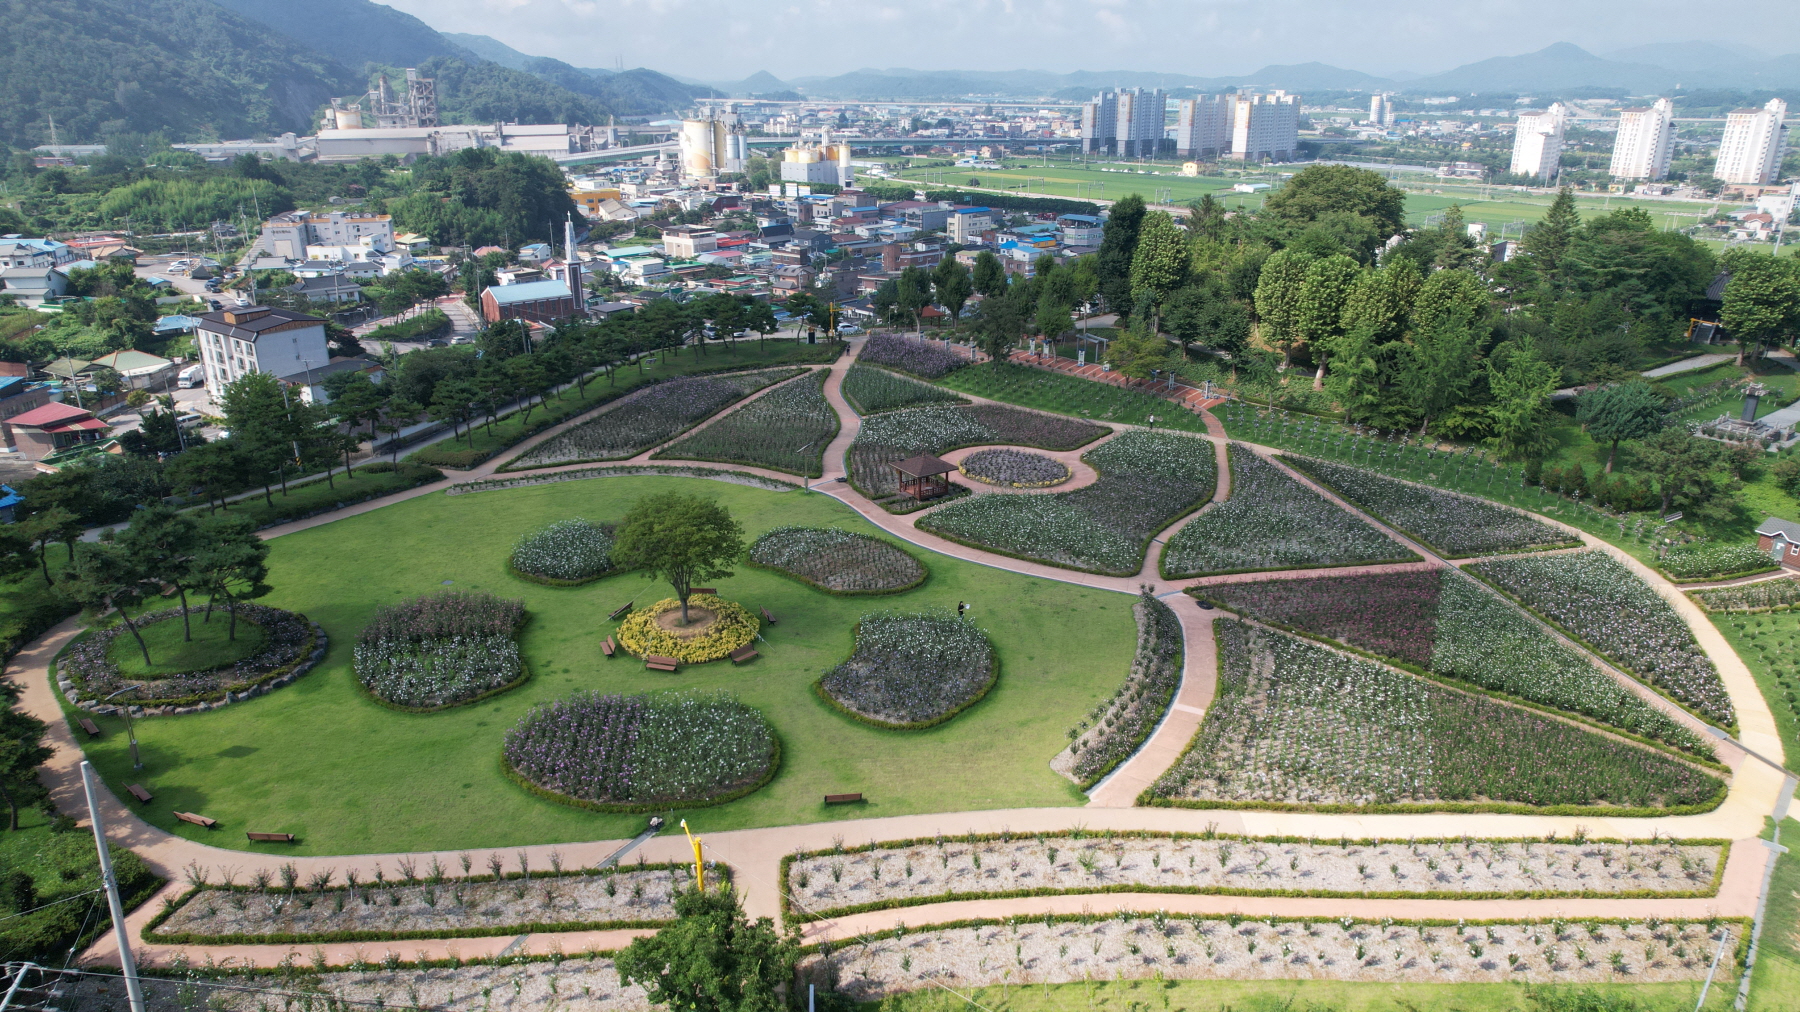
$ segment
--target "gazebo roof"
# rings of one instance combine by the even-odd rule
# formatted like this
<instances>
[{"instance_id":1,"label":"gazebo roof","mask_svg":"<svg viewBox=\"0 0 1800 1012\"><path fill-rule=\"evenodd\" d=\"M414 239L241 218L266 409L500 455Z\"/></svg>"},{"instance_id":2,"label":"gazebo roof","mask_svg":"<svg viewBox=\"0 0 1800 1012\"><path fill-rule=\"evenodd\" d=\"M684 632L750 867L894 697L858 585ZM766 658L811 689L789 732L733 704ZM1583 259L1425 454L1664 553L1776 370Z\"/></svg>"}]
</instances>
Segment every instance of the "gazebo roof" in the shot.
<instances>
[{"instance_id":1,"label":"gazebo roof","mask_svg":"<svg viewBox=\"0 0 1800 1012\"><path fill-rule=\"evenodd\" d=\"M950 473L957 470L956 466L934 456L928 455L921 455L890 465L902 476L908 478L919 478Z\"/></svg>"}]
</instances>

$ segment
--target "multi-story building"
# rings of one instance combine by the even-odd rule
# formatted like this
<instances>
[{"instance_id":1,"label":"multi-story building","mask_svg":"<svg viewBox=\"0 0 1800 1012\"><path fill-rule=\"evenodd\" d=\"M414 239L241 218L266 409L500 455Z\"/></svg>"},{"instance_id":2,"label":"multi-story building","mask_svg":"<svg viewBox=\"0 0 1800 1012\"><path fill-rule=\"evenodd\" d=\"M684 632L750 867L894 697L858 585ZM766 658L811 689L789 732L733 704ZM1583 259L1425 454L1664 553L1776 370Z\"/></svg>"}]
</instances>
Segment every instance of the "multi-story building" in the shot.
<instances>
[{"instance_id":1,"label":"multi-story building","mask_svg":"<svg viewBox=\"0 0 1800 1012\"><path fill-rule=\"evenodd\" d=\"M1515 175L1533 176L1540 180L1550 180L1559 169L1568 109L1559 102L1542 111L1521 111L1518 116L1511 162L1509 172Z\"/></svg>"},{"instance_id":2,"label":"multi-story building","mask_svg":"<svg viewBox=\"0 0 1800 1012\"><path fill-rule=\"evenodd\" d=\"M1784 146L1786 102L1779 98L1772 98L1761 108L1738 109L1729 113L1713 175L1727 183L1747 185L1764 185L1774 182L1778 175Z\"/></svg>"},{"instance_id":3,"label":"multi-story building","mask_svg":"<svg viewBox=\"0 0 1800 1012\"><path fill-rule=\"evenodd\" d=\"M80 249L59 241L40 238L9 237L0 238L0 269L17 268L57 267L83 259L86 254Z\"/></svg>"},{"instance_id":4,"label":"multi-story building","mask_svg":"<svg viewBox=\"0 0 1800 1012\"><path fill-rule=\"evenodd\" d=\"M1202 96L1179 102L1176 147L1181 157L1205 160L1216 160L1225 156L1231 145L1233 100L1229 95Z\"/></svg>"},{"instance_id":5,"label":"multi-story building","mask_svg":"<svg viewBox=\"0 0 1800 1012\"><path fill-rule=\"evenodd\" d=\"M1238 94L1234 100L1231 147L1225 157L1246 162L1283 162L1292 160L1298 152L1298 120L1301 96L1278 90L1267 94Z\"/></svg>"},{"instance_id":6,"label":"multi-story building","mask_svg":"<svg viewBox=\"0 0 1800 1012\"><path fill-rule=\"evenodd\" d=\"M1374 126L1386 128L1392 126L1394 119L1394 112L1390 94L1385 93L1378 93L1371 96L1370 105L1369 123Z\"/></svg>"},{"instance_id":7,"label":"multi-story building","mask_svg":"<svg viewBox=\"0 0 1800 1012\"><path fill-rule=\"evenodd\" d=\"M710 252L718 248L718 233L710 228L697 225L684 225L664 229L662 235L665 253L669 256L685 259L692 259L705 252Z\"/></svg>"},{"instance_id":8,"label":"multi-story building","mask_svg":"<svg viewBox=\"0 0 1800 1012\"><path fill-rule=\"evenodd\" d=\"M1610 167L1610 175L1617 179L1659 180L1666 176L1671 156L1674 136L1672 100L1660 98L1650 107L1625 108L1621 110Z\"/></svg>"},{"instance_id":9,"label":"multi-story building","mask_svg":"<svg viewBox=\"0 0 1800 1012\"><path fill-rule=\"evenodd\" d=\"M275 216L264 223L259 246L266 255L297 260L305 258L307 246L368 246L383 252L393 250L395 243L395 232L391 216L333 212L323 215L316 215L301 211Z\"/></svg>"},{"instance_id":10,"label":"multi-story building","mask_svg":"<svg viewBox=\"0 0 1800 1012\"><path fill-rule=\"evenodd\" d=\"M324 320L306 314L262 306L240 306L202 315L195 329L207 386L217 396L225 385L253 372L267 372L283 379L328 365L330 360Z\"/></svg>"},{"instance_id":11,"label":"multi-story building","mask_svg":"<svg viewBox=\"0 0 1800 1012\"><path fill-rule=\"evenodd\" d=\"M1091 154L1108 154L1126 157L1148 157L1157 153L1163 139L1167 97L1163 90L1135 88L1100 93L1094 100L1084 104L1082 114L1082 151Z\"/></svg>"},{"instance_id":12,"label":"multi-story building","mask_svg":"<svg viewBox=\"0 0 1800 1012\"><path fill-rule=\"evenodd\" d=\"M490 324L505 319L518 319L547 323L559 321L577 315L579 310L576 300L567 284L560 280L543 280L510 285L491 286L483 290L480 300L483 318Z\"/></svg>"},{"instance_id":13,"label":"multi-story building","mask_svg":"<svg viewBox=\"0 0 1800 1012\"><path fill-rule=\"evenodd\" d=\"M984 207L959 207L952 209L947 221L946 234L951 241L965 245L979 240L981 234L993 228L993 215L991 209Z\"/></svg>"}]
</instances>

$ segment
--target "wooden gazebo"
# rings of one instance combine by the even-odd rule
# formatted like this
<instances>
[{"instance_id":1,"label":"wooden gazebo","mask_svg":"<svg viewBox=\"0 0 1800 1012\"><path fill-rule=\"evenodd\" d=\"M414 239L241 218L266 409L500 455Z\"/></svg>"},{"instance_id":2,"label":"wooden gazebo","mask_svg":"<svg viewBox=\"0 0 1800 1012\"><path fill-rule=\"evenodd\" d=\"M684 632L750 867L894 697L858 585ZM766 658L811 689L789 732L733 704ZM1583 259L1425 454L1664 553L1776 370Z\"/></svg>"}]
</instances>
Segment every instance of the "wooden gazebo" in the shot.
<instances>
[{"instance_id":1,"label":"wooden gazebo","mask_svg":"<svg viewBox=\"0 0 1800 1012\"><path fill-rule=\"evenodd\" d=\"M890 465L897 475L900 493L909 496L920 502L941 496L949 492L950 483L946 475L957 470L956 466L932 455L920 455Z\"/></svg>"}]
</instances>

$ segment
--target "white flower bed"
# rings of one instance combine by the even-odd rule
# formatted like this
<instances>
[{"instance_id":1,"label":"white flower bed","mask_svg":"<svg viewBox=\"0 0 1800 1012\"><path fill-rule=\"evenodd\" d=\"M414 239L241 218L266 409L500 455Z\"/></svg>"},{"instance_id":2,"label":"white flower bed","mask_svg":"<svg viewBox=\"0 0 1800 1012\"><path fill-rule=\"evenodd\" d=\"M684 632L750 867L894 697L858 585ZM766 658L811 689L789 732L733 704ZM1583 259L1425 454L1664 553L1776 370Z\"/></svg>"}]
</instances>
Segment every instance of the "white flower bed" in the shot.
<instances>
[{"instance_id":1,"label":"white flower bed","mask_svg":"<svg viewBox=\"0 0 1800 1012\"><path fill-rule=\"evenodd\" d=\"M676 378L627 395L590 420L544 442L507 466L513 468L543 467L577 462L628 458L677 435L686 428L754 392L798 373L796 369L776 369L734 374Z\"/></svg>"},{"instance_id":2,"label":"white flower bed","mask_svg":"<svg viewBox=\"0 0 1800 1012\"><path fill-rule=\"evenodd\" d=\"M857 626L855 650L849 659L826 673L818 683L821 690L841 707L870 722L889 727L918 728L944 721L986 694L996 676L992 646L985 633L968 621L939 614L880 612L865 615Z\"/></svg>"},{"instance_id":3,"label":"white flower bed","mask_svg":"<svg viewBox=\"0 0 1800 1012\"><path fill-rule=\"evenodd\" d=\"M522 574L559 581L574 582L590 580L612 569L610 556L613 545L613 526L594 524L580 517L556 522L523 538L515 545L511 558L512 567Z\"/></svg>"},{"instance_id":4,"label":"white flower bed","mask_svg":"<svg viewBox=\"0 0 1800 1012\"><path fill-rule=\"evenodd\" d=\"M1022 488L1034 488L1050 486L1066 482L1071 474L1068 467L1055 459L1043 455L1005 448L995 448L976 451L963 459L959 466L961 473L975 480L988 484Z\"/></svg>"},{"instance_id":5,"label":"white flower bed","mask_svg":"<svg viewBox=\"0 0 1800 1012\"><path fill-rule=\"evenodd\" d=\"M770 530L757 539L748 552L749 563L788 573L830 591L841 593L884 593L914 586L927 575L923 564L906 552L886 541L840 529L787 526Z\"/></svg>"}]
</instances>

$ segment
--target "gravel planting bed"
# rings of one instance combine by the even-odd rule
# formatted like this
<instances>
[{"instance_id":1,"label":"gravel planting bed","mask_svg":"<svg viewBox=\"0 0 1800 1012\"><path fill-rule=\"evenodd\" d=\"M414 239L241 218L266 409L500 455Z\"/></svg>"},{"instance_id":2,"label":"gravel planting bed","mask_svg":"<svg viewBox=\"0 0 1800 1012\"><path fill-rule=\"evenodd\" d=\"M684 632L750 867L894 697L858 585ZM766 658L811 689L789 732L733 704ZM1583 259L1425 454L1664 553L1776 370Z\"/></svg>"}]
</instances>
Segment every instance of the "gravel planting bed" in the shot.
<instances>
[{"instance_id":1,"label":"gravel planting bed","mask_svg":"<svg viewBox=\"0 0 1800 1012\"><path fill-rule=\"evenodd\" d=\"M1312 477L1383 522L1451 559L1580 545L1581 541L1524 513L1472 498L1393 479L1360 468L1284 453L1283 460Z\"/></svg>"},{"instance_id":2,"label":"gravel planting bed","mask_svg":"<svg viewBox=\"0 0 1800 1012\"><path fill-rule=\"evenodd\" d=\"M1700 607L1709 612L1790 609L1800 602L1800 581L1792 578L1764 580L1732 587L1690 591L1689 595Z\"/></svg>"},{"instance_id":3,"label":"gravel planting bed","mask_svg":"<svg viewBox=\"0 0 1800 1012\"><path fill-rule=\"evenodd\" d=\"M1067 731L1072 744L1051 761L1051 768L1087 788L1098 782L1138 749L1165 715L1181 683L1184 658L1183 632L1177 615L1147 589L1142 590L1133 610L1138 626L1138 643L1130 671L1120 688Z\"/></svg>"},{"instance_id":4,"label":"gravel planting bed","mask_svg":"<svg viewBox=\"0 0 1800 1012\"><path fill-rule=\"evenodd\" d=\"M386 1007L440 1009L449 1012L557 1012L571 1007L608 1012L647 1012L665 1007L651 1005L640 986L621 986L612 958L589 954L571 954L546 960L510 959L426 967L402 963L400 951L373 946L358 966L304 971L316 984L315 1008L326 1008L326 996L370 1010ZM153 1009L183 1009L182 996L198 993L206 997L206 1007L237 1012L266 1012L270 997L264 993L211 989L200 985L147 976L143 987ZM265 976L224 978L226 983L295 992L304 989L288 974L277 972ZM69 1012L100 1012L118 1007L112 995L97 992L89 1004L78 1005ZM105 986L109 977L84 978L78 987ZM307 999L299 999L293 1007L304 1010Z\"/></svg>"},{"instance_id":5,"label":"gravel planting bed","mask_svg":"<svg viewBox=\"0 0 1800 1012\"><path fill-rule=\"evenodd\" d=\"M1222 619L1214 624L1220 653L1217 695L1188 751L1151 790L1155 803L1248 804L1253 807L1418 808L1544 809L1569 812L1694 811L1715 807L1724 794L1720 779L1658 753L1547 717L1457 691L1290 636Z\"/></svg>"},{"instance_id":6,"label":"gravel planting bed","mask_svg":"<svg viewBox=\"0 0 1800 1012\"><path fill-rule=\"evenodd\" d=\"M967 404L967 399L956 393L884 369L862 364L860 360L847 370L842 387L845 398L859 415L871 415L893 410L930 404Z\"/></svg>"},{"instance_id":7,"label":"gravel planting bed","mask_svg":"<svg viewBox=\"0 0 1800 1012\"><path fill-rule=\"evenodd\" d=\"M1191 594L1258 620L1340 642L1433 673L1576 714L1710 758L1715 755L1712 747L1684 726L1650 704L1476 582L1449 568L1442 570L1225 584L1193 588Z\"/></svg>"},{"instance_id":8,"label":"gravel planting bed","mask_svg":"<svg viewBox=\"0 0 1800 1012\"><path fill-rule=\"evenodd\" d=\"M754 541L748 552L748 564L785 573L828 592L838 594L877 594L898 592L919 585L928 575L925 566L908 552L881 539L833 528L784 527L772 529Z\"/></svg>"},{"instance_id":9,"label":"gravel planting bed","mask_svg":"<svg viewBox=\"0 0 1800 1012\"><path fill-rule=\"evenodd\" d=\"M353 655L353 667L360 682L377 700L403 709L430 710L464 704L514 686L526 678L526 668L515 637L526 619L523 600L505 600L486 593L442 592L379 609L359 636Z\"/></svg>"},{"instance_id":10,"label":"gravel planting bed","mask_svg":"<svg viewBox=\"0 0 1800 1012\"><path fill-rule=\"evenodd\" d=\"M1213 496L1217 465L1211 443L1200 438L1132 429L1095 448L1081 458L1096 470L1099 479L1084 488L1064 493L978 496L944 506L919 520L919 528L969 545L1061 567L1110 575L1134 575L1141 569L1148 539Z\"/></svg>"},{"instance_id":11,"label":"gravel planting bed","mask_svg":"<svg viewBox=\"0 0 1800 1012\"><path fill-rule=\"evenodd\" d=\"M810 477L821 476L823 452L839 430L839 420L822 393L826 375L823 371L793 380L654 455L663 459L703 460L753 465Z\"/></svg>"},{"instance_id":12,"label":"gravel planting bed","mask_svg":"<svg viewBox=\"0 0 1800 1012\"><path fill-rule=\"evenodd\" d=\"M1231 496L1182 528L1169 542L1160 559L1165 578L1248 571L1412 561L1419 557L1397 542L1321 496L1263 458L1239 444L1230 444Z\"/></svg>"},{"instance_id":13,"label":"gravel planting bed","mask_svg":"<svg viewBox=\"0 0 1800 1012\"><path fill-rule=\"evenodd\" d=\"M785 881L796 917L812 919L961 898L1141 890L1212 894L1487 897L1604 896L1714 896L1728 846L1721 842L1525 840L1373 841L1185 837L1081 833L993 838L954 837L880 844L843 853L822 850L788 859Z\"/></svg>"},{"instance_id":14,"label":"gravel planting bed","mask_svg":"<svg viewBox=\"0 0 1800 1012\"><path fill-rule=\"evenodd\" d=\"M795 376L800 370L790 368L673 379L627 395L592 419L542 443L506 466L510 469L534 468L574 463L628 458L678 435L682 431L744 397L774 383Z\"/></svg>"},{"instance_id":15,"label":"gravel planting bed","mask_svg":"<svg viewBox=\"0 0 1800 1012\"><path fill-rule=\"evenodd\" d=\"M967 477L985 484L1019 488L1040 488L1061 484L1069 480L1071 473L1068 467L1055 459L1039 454L1004 448L996 448L977 451L965 457L959 465L960 472Z\"/></svg>"},{"instance_id":16,"label":"gravel planting bed","mask_svg":"<svg viewBox=\"0 0 1800 1012\"><path fill-rule=\"evenodd\" d=\"M56 660L58 684L70 702L91 709L99 706L101 699L129 685L140 686L131 699L148 711L167 707L166 712L186 711L279 684L303 673L323 654L325 638L321 630L300 613L245 602L236 604L237 620L260 628L264 637L262 650L229 666L144 679L126 678L109 655L116 638L131 635L122 623L94 630L70 645ZM158 622L181 621L181 609L177 608L140 614L135 620L140 630ZM198 610L190 610L191 621L198 623L204 619ZM229 621L220 608L212 621Z\"/></svg>"},{"instance_id":17,"label":"gravel planting bed","mask_svg":"<svg viewBox=\"0 0 1800 1012\"><path fill-rule=\"evenodd\" d=\"M1110 432L1108 428L1087 422L998 405L975 405L956 407L927 407L882 413L865 419L847 457L851 485L864 495L879 502L894 497L899 490L890 464L921 454L939 454L970 446L1005 445L1064 451L1076 449Z\"/></svg>"},{"instance_id":18,"label":"gravel planting bed","mask_svg":"<svg viewBox=\"0 0 1800 1012\"><path fill-rule=\"evenodd\" d=\"M515 546L509 560L512 571L525 579L555 585L569 586L590 582L614 571L610 556L613 547L614 525L595 524L580 517L553 523L522 538Z\"/></svg>"},{"instance_id":19,"label":"gravel planting bed","mask_svg":"<svg viewBox=\"0 0 1800 1012\"><path fill-rule=\"evenodd\" d=\"M523 931L586 930L617 926L645 926L674 920L673 893L692 886L691 866L683 864L522 876L449 878L411 883L398 880L338 885L314 880L302 888L211 885L190 891L147 935L151 941L169 944L219 944L240 942L424 938L507 934Z\"/></svg>"},{"instance_id":20,"label":"gravel planting bed","mask_svg":"<svg viewBox=\"0 0 1800 1012\"><path fill-rule=\"evenodd\" d=\"M763 714L725 694L694 691L626 696L584 692L532 708L504 738L505 766L527 787L553 799L597 810L626 811L649 810L674 804L694 806L720 803L753 792L772 777L779 762L779 743Z\"/></svg>"},{"instance_id":21,"label":"gravel planting bed","mask_svg":"<svg viewBox=\"0 0 1800 1012\"><path fill-rule=\"evenodd\" d=\"M824 674L816 684L818 692L836 707L861 721L885 728L918 729L944 722L985 696L998 676L997 662L986 634L966 620L930 613L875 612L864 616L857 626L855 648L850 658Z\"/></svg>"},{"instance_id":22,"label":"gravel planting bed","mask_svg":"<svg viewBox=\"0 0 1800 1012\"><path fill-rule=\"evenodd\" d=\"M937 379L969 364L970 360L959 353L946 349L941 342L930 341L897 334L879 333L869 337L858 357L859 362L897 369L928 379Z\"/></svg>"},{"instance_id":23,"label":"gravel planting bed","mask_svg":"<svg viewBox=\"0 0 1800 1012\"><path fill-rule=\"evenodd\" d=\"M1605 552L1589 552L1491 561L1471 565L1468 569L1515 597L1562 628L1710 720L1726 726L1735 724L1735 710L1716 668L1696 642L1691 631L1667 601Z\"/></svg>"},{"instance_id":24,"label":"gravel planting bed","mask_svg":"<svg viewBox=\"0 0 1800 1012\"><path fill-rule=\"evenodd\" d=\"M1184 979L1324 979L1354 981L1519 984L1696 981L1706 976L1717 942L1709 938L1714 926L1701 922L1563 921L1466 925L1394 922L1178 917L1126 913L992 923L880 933L861 944L843 943L828 956L814 954L800 965L803 978L838 981L838 989L863 1002L934 986L934 977L957 989L1043 982Z\"/></svg>"}]
</instances>

